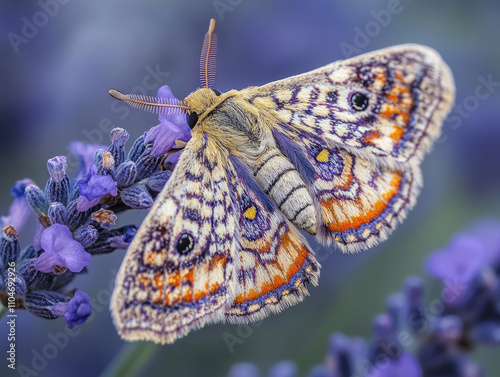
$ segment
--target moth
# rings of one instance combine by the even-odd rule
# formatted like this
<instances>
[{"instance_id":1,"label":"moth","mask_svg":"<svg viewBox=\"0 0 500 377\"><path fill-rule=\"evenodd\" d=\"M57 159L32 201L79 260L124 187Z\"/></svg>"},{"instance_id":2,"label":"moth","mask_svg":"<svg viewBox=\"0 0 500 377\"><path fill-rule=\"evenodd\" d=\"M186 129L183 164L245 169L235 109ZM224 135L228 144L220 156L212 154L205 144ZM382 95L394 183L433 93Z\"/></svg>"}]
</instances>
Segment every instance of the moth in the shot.
<instances>
[{"instance_id":1,"label":"moth","mask_svg":"<svg viewBox=\"0 0 500 377\"><path fill-rule=\"evenodd\" d=\"M454 101L454 82L450 70L436 51L424 46L410 44L392 47L330 64L316 70L260 86L222 93L213 89L216 41L215 22L212 18L205 40L201 60L201 87L178 103L126 95L111 89L110 94L133 105L164 112L182 111L188 115L192 138L185 146L170 179L157 198L129 247L118 274L111 304L112 317L119 334L128 341L147 340L162 344L170 343L207 324L227 321L238 324L256 321L301 302L308 295L307 284L318 285L320 266L300 229L315 236L321 244L338 246L342 251L353 252L369 248L386 239L414 205L422 184L420 162L440 133L441 126Z\"/></svg>"}]
</instances>

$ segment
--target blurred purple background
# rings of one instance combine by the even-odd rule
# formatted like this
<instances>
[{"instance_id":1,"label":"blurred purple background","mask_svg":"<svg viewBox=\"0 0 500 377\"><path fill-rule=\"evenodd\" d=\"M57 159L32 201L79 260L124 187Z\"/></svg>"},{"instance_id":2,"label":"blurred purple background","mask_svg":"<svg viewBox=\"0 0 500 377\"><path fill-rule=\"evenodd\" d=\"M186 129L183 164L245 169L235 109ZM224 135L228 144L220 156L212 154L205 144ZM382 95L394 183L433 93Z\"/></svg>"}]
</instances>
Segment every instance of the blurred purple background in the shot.
<instances>
[{"instance_id":1,"label":"blurred purple background","mask_svg":"<svg viewBox=\"0 0 500 377\"><path fill-rule=\"evenodd\" d=\"M209 326L169 346L160 347L139 375L224 376L235 361L254 361L264 370L281 359L295 359L303 375L312 365L323 361L328 336L335 331L364 336L370 334L371 318L383 309L386 295L400 289L404 277L411 273L423 276L421 262L426 254L446 244L450 236L483 216L500 216L500 4L497 0L467 1L400 0L396 13L387 9L397 0L325 1L308 2L295 0L256 1L240 0L193 1L119 1L45 0L26 2L4 2L0 7L0 83L0 148L1 178L0 213L6 214L11 200L8 193L15 181L27 177L42 185L47 177L46 160L56 155L67 154L67 145L74 140L108 144L110 128L125 127L133 140L158 122L156 116L118 105L107 93L110 88L156 96L156 88L167 83L179 99L198 87L199 52L211 16L218 20L218 72L214 87L222 91L257 85L310 70L346 57L346 46L365 52L401 43L421 43L437 49L453 70L457 87L457 106L444 127L443 136L422 165L425 185L417 206L388 242L363 254L343 255L337 250L322 247L310 239L324 266L319 288L310 288L311 296L305 302L263 322L259 327ZM90 322L81 326L81 333L56 349L58 354L37 372L41 376L92 376L101 374L125 344L116 334L107 308L112 280L124 253L120 250L110 255L94 257L87 274L78 278L73 285L104 303ZM17 364L34 369L34 356L49 344L57 344L53 335L65 330L63 320L49 321L18 313ZM498 350L477 350L476 360L493 376L500 373ZM122 215L120 223L140 222L144 213ZM34 219L21 235L23 246L31 242ZM223 334L229 333L242 340L229 351ZM0 323L0 349L7 349L7 327ZM1 362L0 376L9 373ZM372 36L360 37L360 31Z\"/></svg>"}]
</instances>

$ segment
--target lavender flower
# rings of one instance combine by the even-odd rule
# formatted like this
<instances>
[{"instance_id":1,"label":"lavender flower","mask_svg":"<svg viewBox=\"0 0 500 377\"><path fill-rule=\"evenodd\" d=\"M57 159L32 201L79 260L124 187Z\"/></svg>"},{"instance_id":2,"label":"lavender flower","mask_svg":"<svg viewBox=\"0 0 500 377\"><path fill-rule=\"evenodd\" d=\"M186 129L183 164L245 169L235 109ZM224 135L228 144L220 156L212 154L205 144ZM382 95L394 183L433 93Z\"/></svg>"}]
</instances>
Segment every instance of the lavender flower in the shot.
<instances>
[{"instance_id":1,"label":"lavender flower","mask_svg":"<svg viewBox=\"0 0 500 377\"><path fill-rule=\"evenodd\" d=\"M86 293L68 287L76 275L89 265L92 255L112 252L118 248L127 248L138 230L135 224L114 228L118 213L130 209L149 208L153 203L154 198L167 182L171 174L167 164L162 164L164 158L151 155L153 145L144 142L144 136L139 137L133 144L128 156L125 152L125 145L130 135L122 128L115 128L110 133L111 143L109 147L73 142L70 149L80 159L80 169L73 179L68 178L66 157L57 156L47 161L47 168L50 176L43 191L29 180L18 181L11 192L15 198L8 216L2 217L3 234L0 240L0 276L6 276L8 264L16 263L16 273L11 277L14 288L11 301L7 302L7 284L0 278L0 298L4 306L13 305L18 309L24 309L37 316L50 319L64 317L69 329L85 322L92 312L92 306ZM33 244L21 250L17 235L31 210L38 216L38 222Z\"/></svg>"},{"instance_id":2,"label":"lavender flower","mask_svg":"<svg viewBox=\"0 0 500 377\"><path fill-rule=\"evenodd\" d=\"M90 254L85 251L83 246L78 242L74 240L72 234L66 225L54 224L43 231L41 238L41 246L44 251L40 256L35 263L35 268L42 272L49 273L53 272L57 266L66 268L73 272L81 272L83 268L90 263Z\"/></svg>"},{"instance_id":3,"label":"lavender flower","mask_svg":"<svg viewBox=\"0 0 500 377\"><path fill-rule=\"evenodd\" d=\"M51 310L53 315L59 316L63 316L68 326L68 328L72 329L76 326L85 322L92 313L92 307L89 296L85 293L76 289L74 296L69 302L61 302L54 305Z\"/></svg>"},{"instance_id":4,"label":"lavender flower","mask_svg":"<svg viewBox=\"0 0 500 377\"><path fill-rule=\"evenodd\" d=\"M151 156L158 157L164 154L176 145L177 140L188 142L191 138L190 129L187 123L185 114L168 114L170 115L160 114L159 117L160 124L150 129L144 138L145 143L153 142L153 148L151 152ZM160 98L166 98L172 100L177 100L169 87L166 85L159 88L157 96Z\"/></svg>"},{"instance_id":5,"label":"lavender flower","mask_svg":"<svg viewBox=\"0 0 500 377\"><path fill-rule=\"evenodd\" d=\"M97 175L97 166L92 165L85 180L79 180L78 185L80 196L77 203L77 207L79 211L83 212L95 206L104 195L109 194L113 196L117 196L117 181L116 183L110 175Z\"/></svg>"}]
</instances>

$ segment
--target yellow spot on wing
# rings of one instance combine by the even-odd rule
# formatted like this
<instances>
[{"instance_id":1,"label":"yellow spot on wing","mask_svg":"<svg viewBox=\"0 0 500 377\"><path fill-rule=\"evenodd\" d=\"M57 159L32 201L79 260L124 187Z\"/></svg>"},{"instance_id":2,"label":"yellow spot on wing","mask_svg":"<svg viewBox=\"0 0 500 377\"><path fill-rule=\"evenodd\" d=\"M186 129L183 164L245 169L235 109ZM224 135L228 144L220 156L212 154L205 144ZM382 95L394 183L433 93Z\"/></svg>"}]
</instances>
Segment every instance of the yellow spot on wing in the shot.
<instances>
[{"instance_id":1,"label":"yellow spot on wing","mask_svg":"<svg viewBox=\"0 0 500 377\"><path fill-rule=\"evenodd\" d=\"M250 220L254 220L256 215L256 208L253 206L249 208L244 212L244 217Z\"/></svg>"},{"instance_id":2,"label":"yellow spot on wing","mask_svg":"<svg viewBox=\"0 0 500 377\"><path fill-rule=\"evenodd\" d=\"M319 162L328 162L329 154L328 150L324 149L316 156L316 160Z\"/></svg>"}]
</instances>

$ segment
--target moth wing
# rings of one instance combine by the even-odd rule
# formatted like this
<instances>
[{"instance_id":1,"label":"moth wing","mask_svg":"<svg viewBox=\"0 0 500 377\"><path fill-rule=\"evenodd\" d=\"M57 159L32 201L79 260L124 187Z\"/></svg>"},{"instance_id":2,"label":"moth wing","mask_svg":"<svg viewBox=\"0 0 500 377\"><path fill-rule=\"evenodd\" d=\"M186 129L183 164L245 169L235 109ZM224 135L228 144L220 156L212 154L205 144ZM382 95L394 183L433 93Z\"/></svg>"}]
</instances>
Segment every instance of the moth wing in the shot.
<instances>
[{"instance_id":1,"label":"moth wing","mask_svg":"<svg viewBox=\"0 0 500 377\"><path fill-rule=\"evenodd\" d=\"M265 193L261 189L246 166L231 156L234 171L233 190L236 217L239 231L239 247L234 260L237 278L235 297L231 307L226 313L227 321L234 323L246 323L259 320L273 313L277 313L302 301L308 294L306 283L318 284L320 266L314 257L313 252L299 231L289 222Z\"/></svg>"},{"instance_id":2,"label":"moth wing","mask_svg":"<svg viewBox=\"0 0 500 377\"><path fill-rule=\"evenodd\" d=\"M231 306L235 292L234 257L237 241L234 236L236 223L234 210L229 190L229 182L224 161L226 157L206 138L193 136L192 140L188 143L171 177L148 214L129 248L119 271L111 303L112 316L119 333L126 341L147 340L163 344L173 342L193 329L201 328L206 324L224 321L224 314Z\"/></svg>"},{"instance_id":3,"label":"moth wing","mask_svg":"<svg viewBox=\"0 0 500 377\"><path fill-rule=\"evenodd\" d=\"M330 244L334 242L344 251L356 251L368 248L384 240L405 217L408 212L414 205L422 183L419 165L409 166L399 169L373 163L373 161L354 154L342 148L328 146L325 141L313 134L303 135L291 135L275 126L272 130L275 146L263 154L258 160L254 172L257 179L277 204L284 215L298 227L316 236L321 243Z\"/></svg>"},{"instance_id":4,"label":"moth wing","mask_svg":"<svg viewBox=\"0 0 500 377\"><path fill-rule=\"evenodd\" d=\"M442 124L453 103L455 90L452 74L437 52L430 48L418 45L401 45L362 55L358 57L332 63L313 71L281 80L256 88L250 88L243 90L250 102L261 109L268 109L281 126L294 133L311 133L321 138L331 147L340 147L354 154L384 165L395 167L411 162L417 163L430 148L434 140L439 137Z\"/></svg>"}]
</instances>

